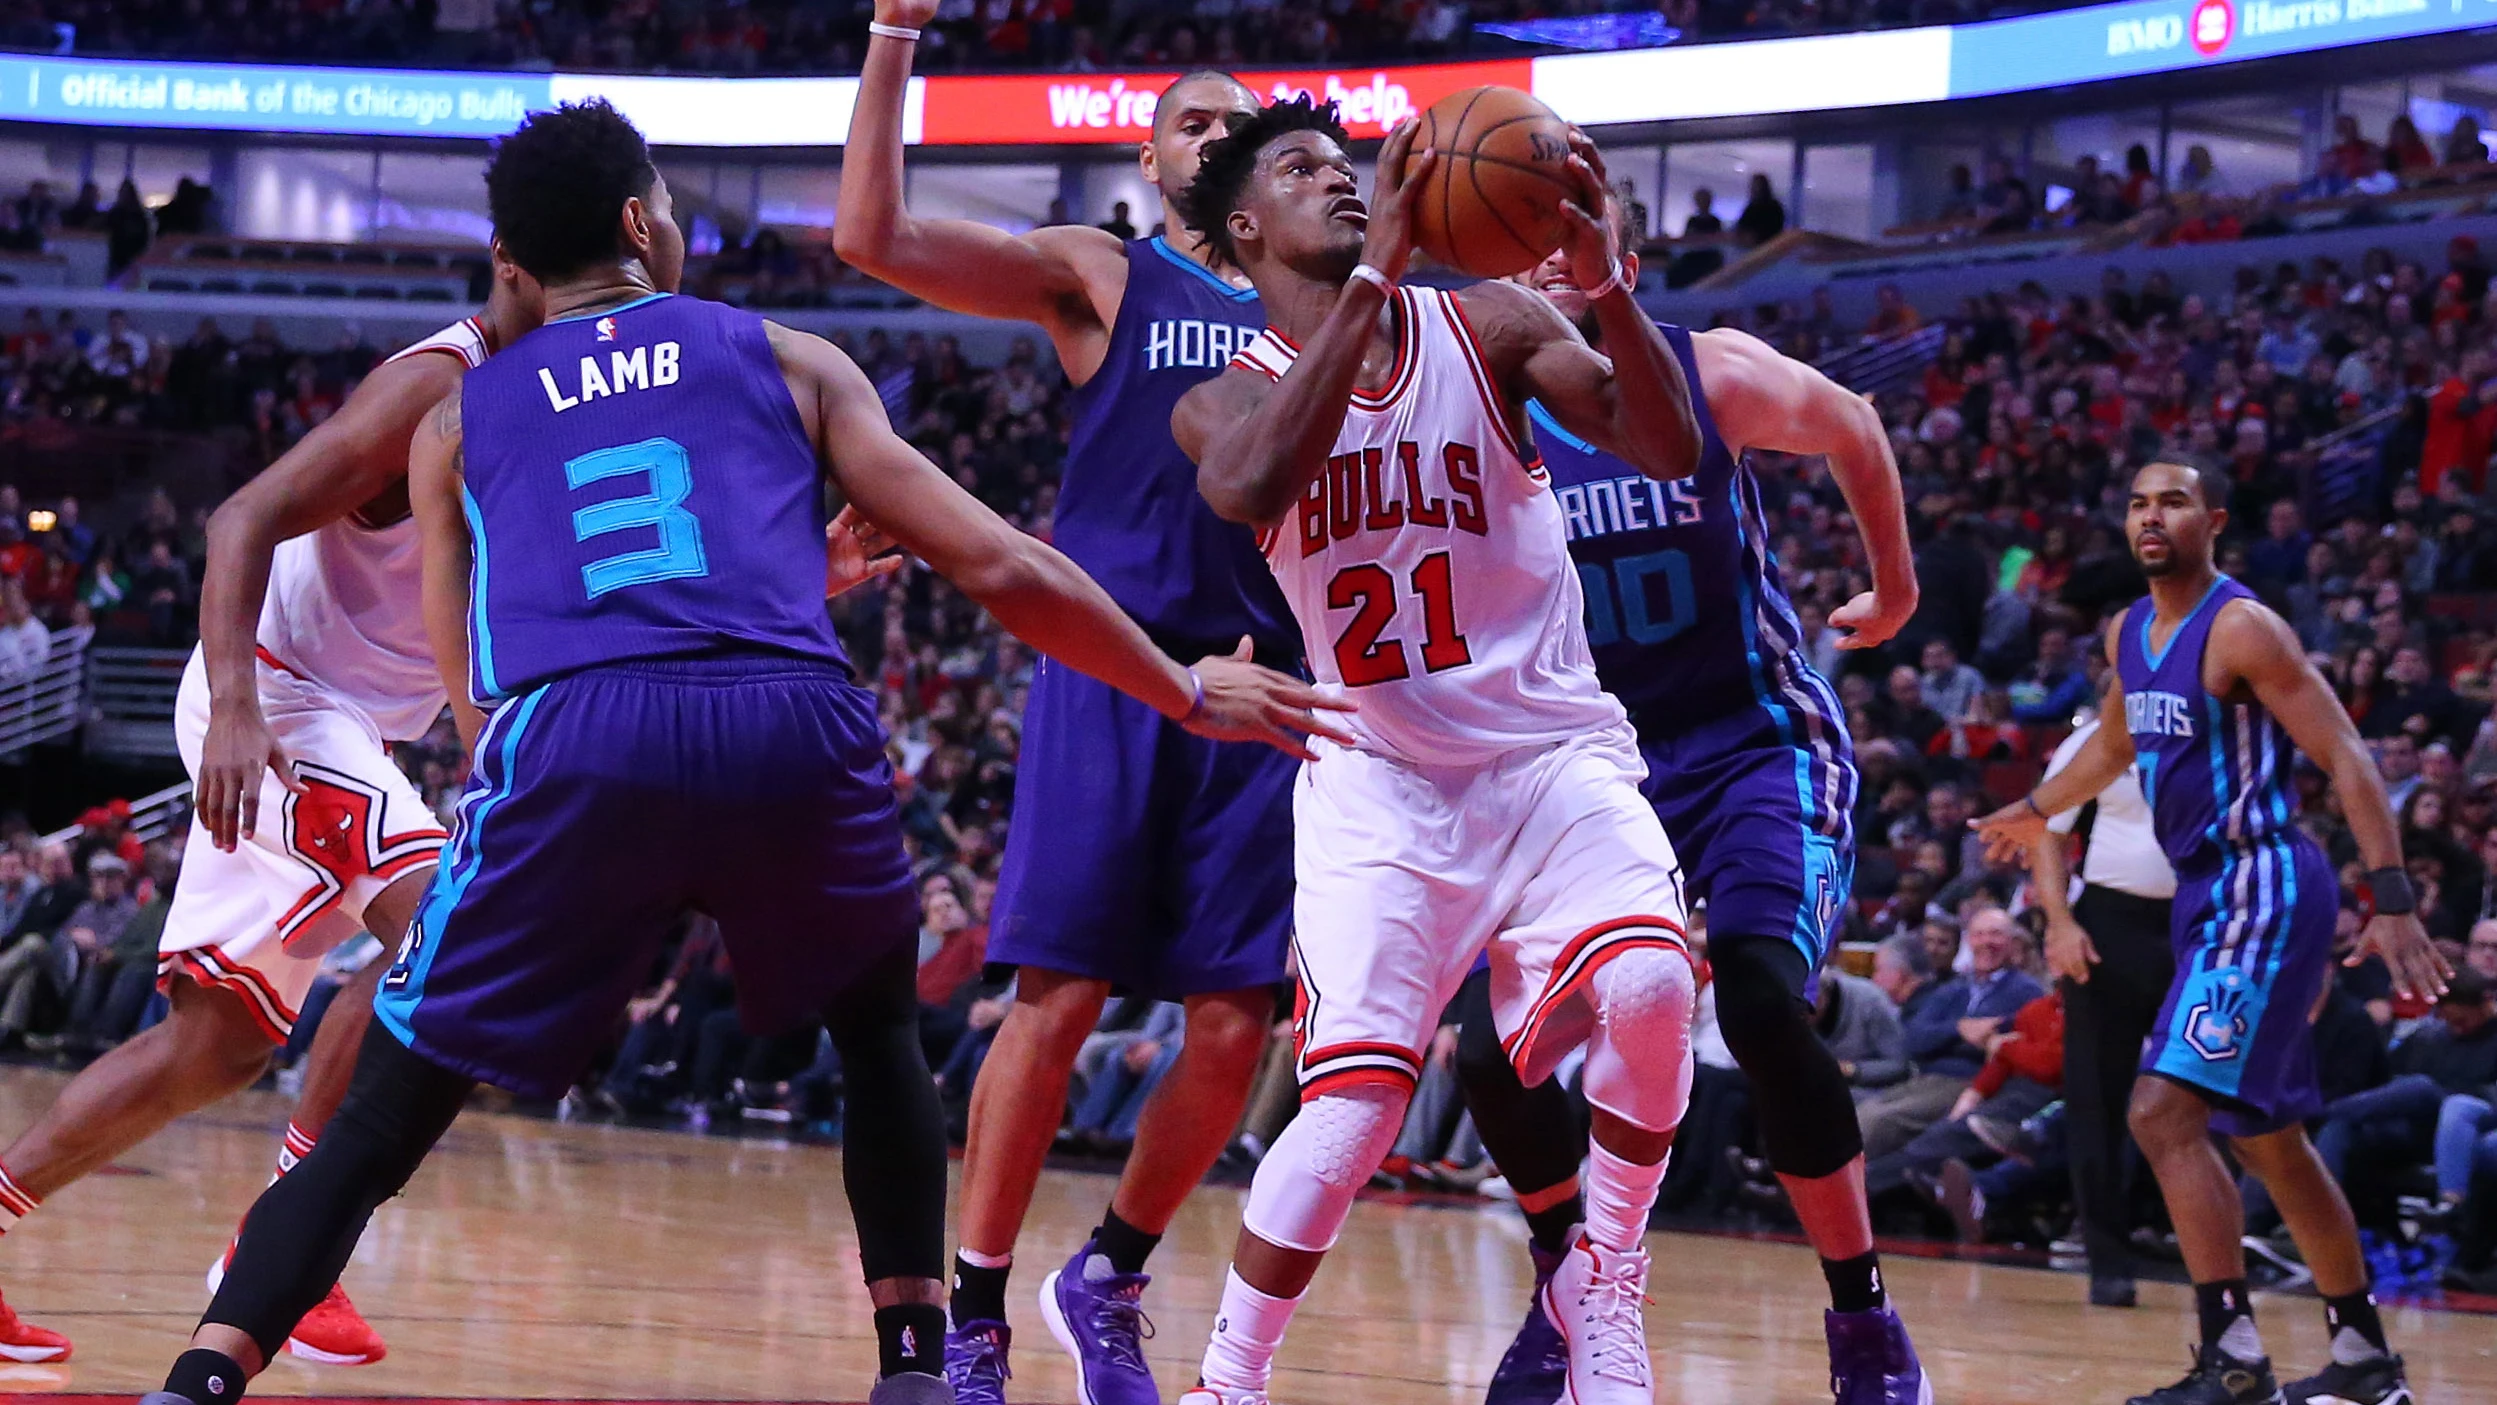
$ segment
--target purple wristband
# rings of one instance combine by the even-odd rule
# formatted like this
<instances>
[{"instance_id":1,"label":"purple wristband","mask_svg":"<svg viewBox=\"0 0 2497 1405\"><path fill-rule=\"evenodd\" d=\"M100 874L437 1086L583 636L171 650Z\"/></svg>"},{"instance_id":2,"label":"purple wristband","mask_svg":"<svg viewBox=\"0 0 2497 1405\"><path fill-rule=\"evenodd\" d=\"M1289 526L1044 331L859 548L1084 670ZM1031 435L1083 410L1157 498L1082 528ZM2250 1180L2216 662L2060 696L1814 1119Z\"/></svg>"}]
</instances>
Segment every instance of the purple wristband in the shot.
<instances>
[{"instance_id":1,"label":"purple wristband","mask_svg":"<svg viewBox=\"0 0 2497 1405\"><path fill-rule=\"evenodd\" d=\"M1188 674L1194 691L1190 708L1177 720L1183 725L1197 720L1204 712L1206 691L1202 677L1194 667L1189 667Z\"/></svg>"}]
</instances>

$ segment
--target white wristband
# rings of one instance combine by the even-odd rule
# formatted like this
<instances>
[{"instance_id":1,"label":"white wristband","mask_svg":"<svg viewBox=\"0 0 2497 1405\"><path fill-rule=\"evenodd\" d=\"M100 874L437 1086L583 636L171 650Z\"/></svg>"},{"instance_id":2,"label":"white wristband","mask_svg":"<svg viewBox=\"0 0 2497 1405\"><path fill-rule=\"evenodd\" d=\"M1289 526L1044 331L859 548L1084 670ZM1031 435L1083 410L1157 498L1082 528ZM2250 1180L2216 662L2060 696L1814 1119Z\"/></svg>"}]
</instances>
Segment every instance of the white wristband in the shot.
<instances>
[{"instance_id":1,"label":"white wristband","mask_svg":"<svg viewBox=\"0 0 2497 1405\"><path fill-rule=\"evenodd\" d=\"M921 29L890 25L879 22L871 22L868 27L870 35L890 38L907 42L917 42L921 37Z\"/></svg>"},{"instance_id":2,"label":"white wristband","mask_svg":"<svg viewBox=\"0 0 2497 1405\"><path fill-rule=\"evenodd\" d=\"M1349 278L1370 284L1391 298L1396 294L1396 284L1383 271L1366 263L1359 263L1351 270Z\"/></svg>"},{"instance_id":3,"label":"white wristband","mask_svg":"<svg viewBox=\"0 0 2497 1405\"><path fill-rule=\"evenodd\" d=\"M1590 301L1597 300L1626 287L1623 266L1617 257L1613 262L1607 279L1601 284L1594 288L1586 290L1584 294Z\"/></svg>"}]
</instances>

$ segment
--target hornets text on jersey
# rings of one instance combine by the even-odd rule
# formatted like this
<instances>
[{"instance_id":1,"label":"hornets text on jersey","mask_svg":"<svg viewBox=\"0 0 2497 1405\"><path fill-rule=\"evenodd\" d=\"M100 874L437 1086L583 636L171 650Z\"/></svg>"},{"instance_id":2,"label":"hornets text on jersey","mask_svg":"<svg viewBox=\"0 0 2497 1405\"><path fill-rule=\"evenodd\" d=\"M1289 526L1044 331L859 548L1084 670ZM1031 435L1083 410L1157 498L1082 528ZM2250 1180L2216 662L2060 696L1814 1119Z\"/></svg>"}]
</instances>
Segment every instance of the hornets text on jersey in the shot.
<instances>
[{"instance_id":1,"label":"hornets text on jersey","mask_svg":"<svg viewBox=\"0 0 2497 1405\"><path fill-rule=\"evenodd\" d=\"M1836 693L1802 655L1802 629L1774 558L1760 484L1721 435L1706 403L1691 334L1681 327L1659 328L1681 362L1704 443L1698 473L1663 482L1567 432L1540 403L1529 406L1534 432L1555 492L1586 601L1587 636L1604 686L1621 700L1644 739L1725 722L1740 714L1763 715L1798 754L1798 789L1806 804L1806 824L1818 834L1843 833L1856 785L1851 746Z\"/></svg>"}]
</instances>

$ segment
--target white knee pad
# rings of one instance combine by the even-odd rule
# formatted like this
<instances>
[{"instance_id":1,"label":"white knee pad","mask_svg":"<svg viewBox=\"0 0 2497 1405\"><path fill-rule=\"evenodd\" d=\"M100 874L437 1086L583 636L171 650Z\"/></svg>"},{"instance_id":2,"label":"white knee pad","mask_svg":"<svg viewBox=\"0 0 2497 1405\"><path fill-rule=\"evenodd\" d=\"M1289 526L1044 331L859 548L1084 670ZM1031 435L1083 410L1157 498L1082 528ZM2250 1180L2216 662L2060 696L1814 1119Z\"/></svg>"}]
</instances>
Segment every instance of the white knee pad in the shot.
<instances>
[{"instance_id":1,"label":"white knee pad","mask_svg":"<svg viewBox=\"0 0 2497 1405\"><path fill-rule=\"evenodd\" d=\"M1243 1217L1244 1227L1268 1242L1289 1249L1320 1253L1332 1248L1358 1191L1383 1162L1399 1133L1410 1094L1404 1088L1362 1083L1311 1099L1277 1139L1254 1176Z\"/></svg>"},{"instance_id":2,"label":"white knee pad","mask_svg":"<svg viewBox=\"0 0 2497 1405\"><path fill-rule=\"evenodd\" d=\"M1689 960L1678 951L1642 947L1616 956L1597 972L1591 984L1597 1010L1597 1030L1588 1047L1584 1088L1591 1103L1643 1129L1662 1133L1678 1127L1688 1103L1693 1078L1689 1036L1697 989Z\"/></svg>"}]
</instances>

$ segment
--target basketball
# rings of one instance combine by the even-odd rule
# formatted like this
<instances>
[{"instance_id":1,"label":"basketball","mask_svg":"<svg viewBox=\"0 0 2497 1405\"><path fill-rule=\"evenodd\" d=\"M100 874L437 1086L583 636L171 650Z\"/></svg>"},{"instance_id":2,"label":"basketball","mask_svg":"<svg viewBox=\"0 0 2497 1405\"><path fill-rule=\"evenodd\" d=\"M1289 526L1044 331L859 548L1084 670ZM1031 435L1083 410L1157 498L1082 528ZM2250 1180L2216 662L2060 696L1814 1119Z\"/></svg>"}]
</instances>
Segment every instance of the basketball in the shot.
<instances>
[{"instance_id":1,"label":"basketball","mask_svg":"<svg viewBox=\"0 0 2497 1405\"><path fill-rule=\"evenodd\" d=\"M1568 230L1559 207L1575 188L1567 166L1569 126L1535 97L1512 87L1485 86L1454 93L1421 113L1413 150L1440 153L1417 202L1416 237L1421 248L1443 264L1479 278L1506 277L1532 268L1561 244Z\"/></svg>"}]
</instances>

